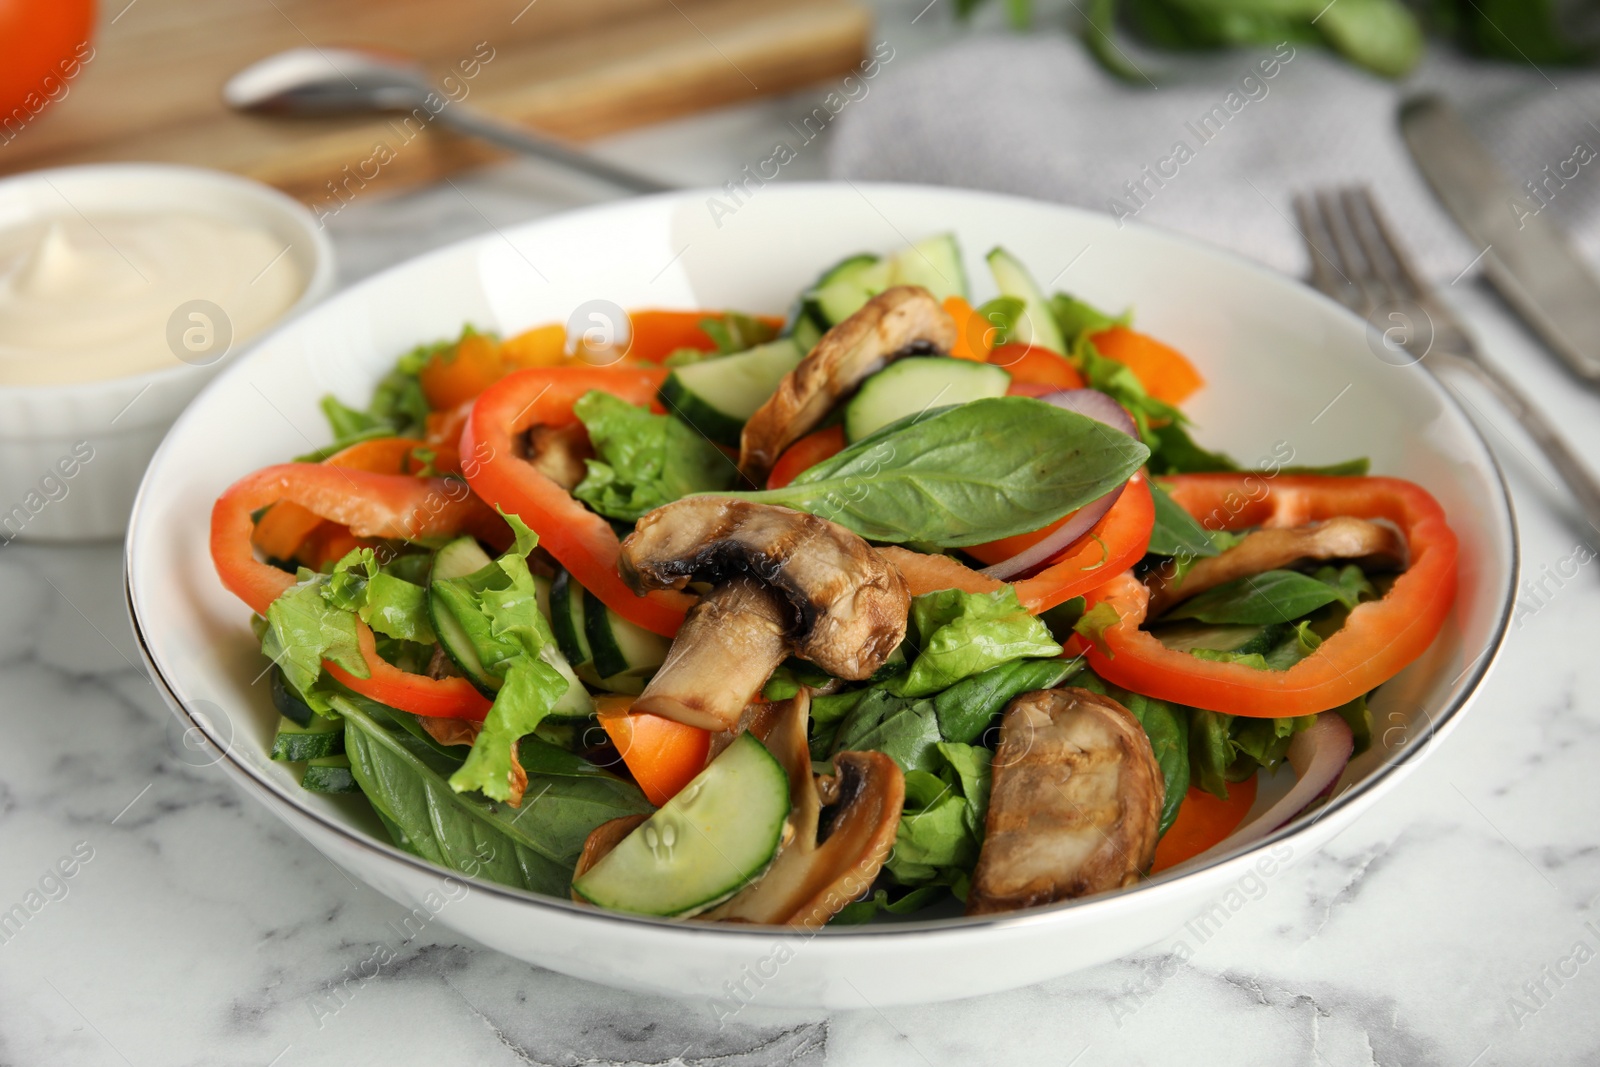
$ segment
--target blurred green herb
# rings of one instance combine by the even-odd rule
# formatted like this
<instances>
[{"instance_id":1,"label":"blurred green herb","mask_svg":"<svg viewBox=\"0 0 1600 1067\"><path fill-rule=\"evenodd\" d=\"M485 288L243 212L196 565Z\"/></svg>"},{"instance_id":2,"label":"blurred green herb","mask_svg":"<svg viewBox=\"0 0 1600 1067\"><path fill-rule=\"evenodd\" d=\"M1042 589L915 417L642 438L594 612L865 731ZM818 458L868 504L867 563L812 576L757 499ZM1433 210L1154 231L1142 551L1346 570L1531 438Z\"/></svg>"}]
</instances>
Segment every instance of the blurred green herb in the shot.
<instances>
[{"instance_id":1,"label":"blurred green herb","mask_svg":"<svg viewBox=\"0 0 1600 1067\"><path fill-rule=\"evenodd\" d=\"M1400 77L1412 70L1423 50L1424 30L1453 41L1471 55L1531 64L1575 64L1593 62L1600 56L1600 13L1586 0L1215 0L1090 0L1075 6L1081 21L1080 36L1095 59L1114 76L1133 82L1150 81L1115 40L1121 30L1143 44L1162 49L1197 50L1268 45L1288 42L1326 46L1355 64L1386 77ZM1032 0L1000 0L1009 23L1021 31L1035 21ZM971 17L987 0L956 0L958 17Z\"/></svg>"}]
</instances>

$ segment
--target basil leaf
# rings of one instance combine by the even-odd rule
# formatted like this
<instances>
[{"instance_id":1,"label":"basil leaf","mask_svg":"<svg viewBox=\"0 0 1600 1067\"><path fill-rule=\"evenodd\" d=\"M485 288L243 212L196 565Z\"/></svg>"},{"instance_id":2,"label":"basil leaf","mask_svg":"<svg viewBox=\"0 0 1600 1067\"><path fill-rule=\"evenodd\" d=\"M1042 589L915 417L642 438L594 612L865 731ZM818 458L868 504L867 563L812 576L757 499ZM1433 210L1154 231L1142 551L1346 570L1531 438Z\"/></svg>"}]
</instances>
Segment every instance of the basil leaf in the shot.
<instances>
[{"instance_id":1,"label":"basil leaf","mask_svg":"<svg viewBox=\"0 0 1600 1067\"><path fill-rule=\"evenodd\" d=\"M1183 602L1164 615L1165 619L1194 619L1213 624L1264 624L1292 621L1328 604L1346 600L1347 595L1343 589L1296 571L1274 570L1225 583Z\"/></svg>"},{"instance_id":2,"label":"basil leaf","mask_svg":"<svg viewBox=\"0 0 1600 1067\"><path fill-rule=\"evenodd\" d=\"M1149 455L1146 447L1090 418L1025 396L981 399L895 422L802 473L789 487L729 495L748 500L791 507L830 519L869 539L887 542L920 542L946 548L970 545L1039 529L1127 481Z\"/></svg>"},{"instance_id":3,"label":"basil leaf","mask_svg":"<svg viewBox=\"0 0 1600 1067\"><path fill-rule=\"evenodd\" d=\"M636 787L612 778L530 777L527 803L518 811L459 794L393 734L355 705L340 703L345 720L346 749L356 781L400 846L444 867L508 885L557 896L569 893L572 870L588 834L605 820L652 810Z\"/></svg>"},{"instance_id":4,"label":"basil leaf","mask_svg":"<svg viewBox=\"0 0 1600 1067\"><path fill-rule=\"evenodd\" d=\"M1147 552L1156 555L1188 558L1219 555L1219 551L1208 532L1157 483L1154 479L1148 483L1154 504L1154 523Z\"/></svg>"}]
</instances>

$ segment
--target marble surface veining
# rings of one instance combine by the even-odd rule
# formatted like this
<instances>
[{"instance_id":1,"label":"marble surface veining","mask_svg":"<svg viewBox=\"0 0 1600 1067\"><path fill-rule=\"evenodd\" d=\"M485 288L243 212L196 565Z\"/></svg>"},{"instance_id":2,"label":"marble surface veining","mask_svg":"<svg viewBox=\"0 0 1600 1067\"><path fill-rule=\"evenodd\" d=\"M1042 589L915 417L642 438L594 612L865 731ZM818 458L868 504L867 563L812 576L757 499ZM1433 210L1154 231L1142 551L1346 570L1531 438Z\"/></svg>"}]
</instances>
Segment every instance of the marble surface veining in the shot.
<instances>
[{"instance_id":1,"label":"marble surface veining","mask_svg":"<svg viewBox=\"0 0 1600 1067\"><path fill-rule=\"evenodd\" d=\"M1584 529L1508 417L1482 399L1488 435L1512 482L1525 554L1525 584L1508 646L1476 705L1432 758L1331 844L1276 873L1205 940L1181 931L1124 960L1015 992L942 1005L820 1013L752 1008L721 1029L701 1011L546 973L437 928L402 943L393 926L403 909L346 876L212 768L190 766L177 726L140 668L123 610L120 546L3 546L0 563L0 913L20 903L30 918L0 940L0 1065L458 1064L496 1065L1049 1064L1409 1065L1592 1064L1600 1061L1600 637L1595 531ZM424 248L604 196L530 165L511 165L401 200L353 204L332 222L347 282ZM715 182L765 154L773 127L811 104L794 97L611 140L603 150L689 182ZM1600 456L1600 397L1575 386L1489 296L1463 282L1448 293L1500 361L1520 374L1587 456ZM327 997L381 941L397 949L398 961L329 1010ZM801 157L785 177L819 176L823 160Z\"/></svg>"}]
</instances>

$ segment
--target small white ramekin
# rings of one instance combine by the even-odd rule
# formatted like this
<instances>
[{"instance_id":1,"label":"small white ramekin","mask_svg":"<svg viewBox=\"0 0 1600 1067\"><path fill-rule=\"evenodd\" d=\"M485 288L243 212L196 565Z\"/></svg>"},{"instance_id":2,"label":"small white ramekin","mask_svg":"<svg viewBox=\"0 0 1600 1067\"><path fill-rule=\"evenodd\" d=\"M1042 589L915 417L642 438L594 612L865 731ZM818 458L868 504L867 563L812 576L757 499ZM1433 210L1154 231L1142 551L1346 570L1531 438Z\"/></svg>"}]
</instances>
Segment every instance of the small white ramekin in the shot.
<instances>
[{"instance_id":1,"label":"small white ramekin","mask_svg":"<svg viewBox=\"0 0 1600 1067\"><path fill-rule=\"evenodd\" d=\"M211 378L251 345L246 341L209 366L186 365L121 378L59 386L0 386L0 543L16 540L76 541L112 538L122 535L144 470L173 420ZM67 212L133 214L151 211L195 213L263 226L282 241L308 281L304 291L279 322L317 303L335 284L332 245L310 212L298 202L263 184L224 172L168 164L90 164L29 172L0 180L0 229Z\"/></svg>"}]
</instances>

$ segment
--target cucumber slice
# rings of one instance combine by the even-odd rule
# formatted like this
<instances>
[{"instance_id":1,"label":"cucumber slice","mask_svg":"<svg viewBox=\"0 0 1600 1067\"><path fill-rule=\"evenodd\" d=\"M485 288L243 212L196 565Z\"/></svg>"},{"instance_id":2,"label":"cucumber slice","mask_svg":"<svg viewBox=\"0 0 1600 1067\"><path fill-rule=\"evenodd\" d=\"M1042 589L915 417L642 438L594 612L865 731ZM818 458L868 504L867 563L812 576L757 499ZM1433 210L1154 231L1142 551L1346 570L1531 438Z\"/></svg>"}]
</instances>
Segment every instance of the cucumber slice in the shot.
<instances>
[{"instance_id":1,"label":"cucumber slice","mask_svg":"<svg viewBox=\"0 0 1600 1067\"><path fill-rule=\"evenodd\" d=\"M634 695L642 694L645 683L665 659L671 641L639 626L613 612L586 589L583 594L584 635L593 658L593 669L601 680L600 687L610 691Z\"/></svg>"},{"instance_id":2,"label":"cucumber slice","mask_svg":"<svg viewBox=\"0 0 1600 1067\"><path fill-rule=\"evenodd\" d=\"M462 536L450 542L438 551L433 562L432 579L436 581L462 578L475 573L494 562L472 536Z\"/></svg>"},{"instance_id":3,"label":"cucumber slice","mask_svg":"<svg viewBox=\"0 0 1600 1067\"><path fill-rule=\"evenodd\" d=\"M360 793L361 790L352 773L348 757L343 754L309 761L301 780L302 787L308 791L339 794Z\"/></svg>"},{"instance_id":4,"label":"cucumber slice","mask_svg":"<svg viewBox=\"0 0 1600 1067\"><path fill-rule=\"evenodd\" d=\"M578 674L591 684L598 685L598 676L593 673L592 659L586 638L582 587L572 579L569 573L564 570L558 573L550 592L551 621L553 634L562 653Z\"/></svg>"},{"instance_id":5,"label":"cucumber slice","mask_svg":"<svg viewBox=\"0 0 1600 1067\"><path fill-rule=\"evenodd\" d=\"M917 242L893 256L892 285L917 285L927 289L940 303L952 296L967 298L968 286L959 245L953 234L941 234Z\"/></svg>"},{"instance_id":6,"label":"cucumber slice","mask_svg":"<svg viewBox=\"0 0 1600 1067\"><path fill-rule=\"evenodd\" d=\"M662 385L659 394L664 405L714 442L737 448L745 421L770 397L784 377L798 364L804 353L792 338L784 338L751 349L745 352L675 368Z\"/></svg>"},{"instance_id":7,"label":"cucumber slice","mask_svg":"<svg viewBox=\"0 0 1600 1067\"><path fill-rule=\"evenodd\" d=\"M849 260L834 270L832 277L820 284L812 293L808 302L814 309L814 314L819 323L831 327L857 311L870 299L893 284L893 265L891 261L879 260L875 257L859 257L852 266Z\"/></svg>"},{"instance_id":8,"label":"cucumber slice","mask_svg":"<svg viewBox=\"0 0 1600 1067\"><path fill-rule=\"evenodd\" d=\"M285 718L303 727L307 726L319 717L289 686L283 675L281 668L275 666L271 669L269 687L272 701L275 708Z\"/></svg>"},{"instance_id":9,"label":"cucumber slice","mask_svg":"<svg viewBox=\"0 0 1600 1067\"><path fill-rule=\"evenodd\" d=\"M983 398L1004 396L1012 377L1001 367L969 360L936 356L901 358L867 379L845 407L844 423L847 439L854 442L899 419L938 407Z\"/></svg>"},{"instance_id":10,"label":"cucumber slice","mask_svg":"<svg viewBox=\"0 0 1600 1067\"><path fill-rule=\"evenodd\" d=\"M991 272L1002 295L1016 298L1023 302L1024 312L1010 332L1008 339L1013 342L1030 344L1049 349L1063 355L1067 352L1064 339L1051 311L1049 303L1026 268L1014 257L1003 249L997 247L988 254L987 259Z\"/></svg>"},{"instance_id":11,"label":"cucumber slice","mask_svg":"<svg viewBox=\"0 0 1600 1067\"><path fill-rule=\"evenodd\" d=\"M741 733L717 758L668 802L572 884L573 890L587 901L607 909L649 915L682 917L696 914L732 896L766 870L776 854L790 809L789 781L781 765L753 735Z\"/></svg>"},{"instance_id":12,"label":"cucumber slice","mask_svg":"<svg viewBox=\"0 0 1600 1067\"><path fill-rule=\"evenodd\" d=\"M1198 649L1244 654L1258 653L1265 654L1275 647L1294 630L1289 623L1275 623L1261 626L1251 625L1213 625L1196 622L1176 622L1159 626L1151 631L1166 647L1178 651L1191 652Z\"/></svg>"},{"instance_id":13,"label":"cucumber slice","mask_svg":"<svg viewBox=\"0 0 1600 1067\"><path fill-rule=\"evenodd\" d=\"M301 724L287 718L281 720L271 750L271 759L289 762L302 762L344 754L344 733L342 721L316 715L309 724Z\"/></svg>"}]
</instances>

